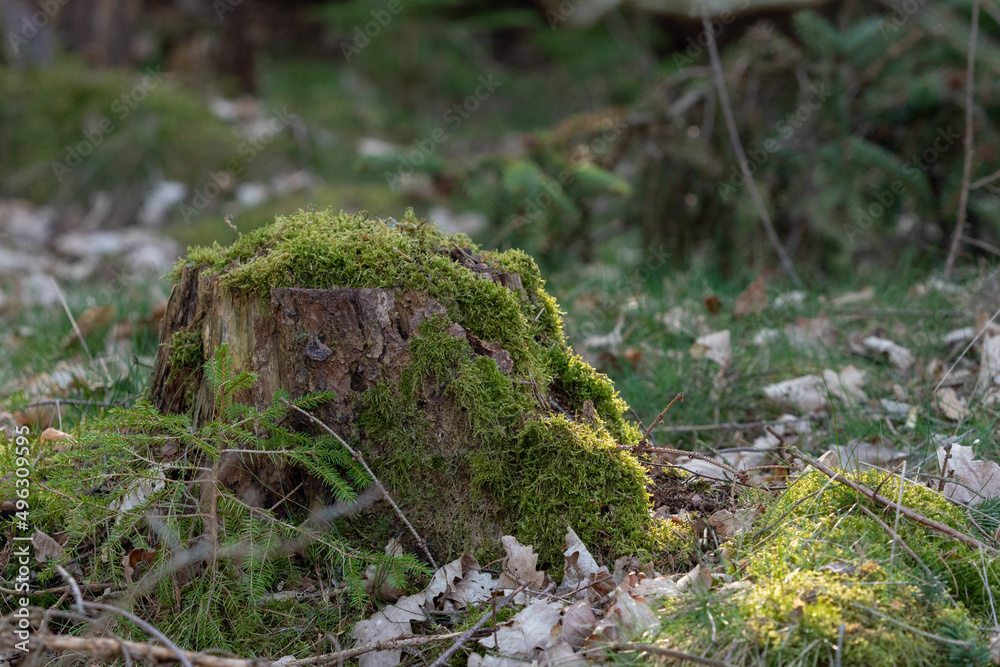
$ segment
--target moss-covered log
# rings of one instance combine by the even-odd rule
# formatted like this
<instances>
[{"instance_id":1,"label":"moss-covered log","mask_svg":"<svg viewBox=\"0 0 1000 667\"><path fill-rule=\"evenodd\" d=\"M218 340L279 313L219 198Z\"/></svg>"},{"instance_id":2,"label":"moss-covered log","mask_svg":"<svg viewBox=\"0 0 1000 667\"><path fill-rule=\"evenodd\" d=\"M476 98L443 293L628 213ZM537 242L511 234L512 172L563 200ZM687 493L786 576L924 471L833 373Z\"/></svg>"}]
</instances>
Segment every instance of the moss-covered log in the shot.
<instances>
[{"instance_id":1,"label":"moss-covered log","mask_svg":"<svg viewBox=\"0 0 1000 667\"><path fill-rule=\"evenodd\" d=\"M639 431L622 417L626 407L608 379L580 360L566 344L557 303L546 293L534 260L519 251L483 252L464 237L448 237L408 212L402 221L381 221L362 216L304 211L242 237L230 248L196 248L177 265L150 397L161 411L193 413L196 423L206 421L214 406L196 362L228 342L237 368L258 374L256 384L238 400L264 408L280 388L295 397L318 391L334 391L336 399L317 408L316 415L356 445L434 551L446 558L468 549L496 554L500 535L510 533L540 549L545 563L557 566L566 526L571 525L598 555L609 558L648 551L657 545L642 466L617 446L637 443ZM268 507L295 486L284 471L271 470L266 459L255 460L228 481L249 500ZM378 508L346 527L374 541L397 535L393 514Z\"/></svg>"}]
</instances>

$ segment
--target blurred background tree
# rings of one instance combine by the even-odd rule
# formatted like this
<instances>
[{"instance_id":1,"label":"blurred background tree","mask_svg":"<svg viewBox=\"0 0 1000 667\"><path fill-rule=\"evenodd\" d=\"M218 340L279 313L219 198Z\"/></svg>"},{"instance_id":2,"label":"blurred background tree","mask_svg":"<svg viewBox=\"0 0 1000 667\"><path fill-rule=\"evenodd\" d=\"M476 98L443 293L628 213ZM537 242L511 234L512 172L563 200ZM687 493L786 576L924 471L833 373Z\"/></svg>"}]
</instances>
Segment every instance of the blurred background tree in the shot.
<instances>
[{"instance_id":1,"label":"blurred background tree","mask_svg":"<svg viewBox=\"0 0 1000 667\"><path fill-rule=\"evenodd\" d=\"M706 11L717 34L727 86L746 155L781 239L806 281L845 279L885 270L886 256L905 267L940 264L955 222L961 183L965 72L972 0L882 3L793 1L555 0L492 3L481 0L410 0L319 2L116 0L5 0L3 12L4 51L0 71L0 197L53 207L57 229L147 226L190 243L232 238L224 214L243 232L267 221L276 213L316 205L398 216L407 204L452 231L464 231L492 247L524 247L554 271L597 262L640 266L653 248L670 257L669 267L700 265L729 277L777 266L733 154L713 81L699 12ZM998 168L1000 14L991 0L984 1L974 85L975 148L972 181L982 180ZM977 184L970 194L967 256L992 254L1000 244L1000 205L996 183Z\"/></svg>"}]
</instances>

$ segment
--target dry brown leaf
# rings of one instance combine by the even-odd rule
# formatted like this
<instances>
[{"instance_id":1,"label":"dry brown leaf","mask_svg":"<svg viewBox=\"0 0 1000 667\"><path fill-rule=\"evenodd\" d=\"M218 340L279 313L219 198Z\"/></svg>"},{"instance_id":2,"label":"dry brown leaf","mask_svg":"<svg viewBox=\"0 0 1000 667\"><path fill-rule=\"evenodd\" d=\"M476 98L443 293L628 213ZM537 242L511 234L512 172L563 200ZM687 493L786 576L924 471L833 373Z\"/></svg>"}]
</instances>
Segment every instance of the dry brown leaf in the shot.
<instances>
[{"instance_id":1,"label":"dry brown leaf","mask_svg":"<svg viewBox=\"0 0 1000 667\"><path fill-rule=\"evenodd\" d=\"M993 461L974 460L971 446L951 445L951 451L947 463L947 473L953 472L956 479L988 498L1000 496L1000 465ZM946 497L961 503L979 503L982 498L963 486L949 482L944 485L943 493ZM938 466L943 467L946 456L946 447L937 447Z\"/></svg>"},{"instance_id":2,"label":"dry brown leaf","mask_svg":"<svg viewBox=\"0 0 1000 667\"><path fill-rule=\"evenodd\" d=\"M785 325L785 334L791 346L800 350L819 350L832 348L836 342L836 332L832 322L829 317L822 313L812 318L798 317L794 324Z\"/></svg>"},{"instance_id":3,"label":"dry brown leaf","mask_svg":"<svg viewBox=\"0 0 1000 667\"><path fill-rule=\"evenodd\" d=\"M399 599L403 592L401 587L394 580L390 568L373 563L368 565L362 577L364 589L369 595L373 595L375 587L378 586L377 594L382 600L393 602ZM389 540L384 550L388 557L400 557L404 555L404 551L398 539Z\"/></svg>"},{"instance_id":4,"label":"dry brown leaf","mask_svg":"<svg viewBox=\"0 0 1000 667\"><path fill-rule=\"evenodd\" d=\"M358 622L352 631L352 637L361 645L392 639L411 633L411 621L426 619L426 615L422 608L425 601L425 594L421 592L414 595L404 597L368 618ZM399 664L401 657L401 649L391 649L363 654L359 658L359 667L394 667Z\"/></svg>"},{"instance_id":5,"label":"dry brown leaf","mask_svg":"<svg viewBox=\"0 0 1000 667\"><path fill-rule=\"evenodd\" d=\"M829 466L850 471L871 469L869 467L891 468L907 457L909 453L878 443L871 443L860 440L852 440L846 445L837 445L830 448L826 454L830 455L823 461Z\"/></svg>"},{"instance_id":6,"label":"dry brown leaf","mask_svg":"<svg viewBox=\"0 0 1000 667\"><path fill-rule=\"evenodd\" d=\"M868 400L862 390L865 380L864 373L851 366L847 366L838 373L828 369L823 371L823 377L808 375L770 385L763 390L768 398L793 405L806 412L816 412L828 406L828 394L848 402Z\"/></svg>"},{"instance_id":7,"label":"dry brown leaf","mask_svg":"<svg viewBox=\"0 0 1000 667\"><path fill-rule=\"evenodd\" d=\"M539 667L587 667L592 664L581 656L576 655L571 645L565 641L560 640L546 648L541 654L538 659L538 663ZM525 663L519 661L516 667L525 667Z\"/></svg>"},{"instance_id":8,"label":"dry brown leaf","mask_svg":"<svg viewBox=\"0 0 1000 667\"><path fill-rule=\"evenodd\" d=\"M866 337L862 342L864 347L879 353L887 358L897 371L903 372L909 369L915 361L914 356L910 350L897 344L890 340L875 336Z\"/></svg>"},{"instance_id":9,"label":"dry brown leaf","mask_svg":"<svg viewBox=\"0 0 1000 667\"><path fill-rule=\"evenodd\" d=\"M606 566L599 566L582 541L572 528L568 527L565 539L565 548L564 552L565 562L564 577L560 588L572 593L577 597L589 597L592 590L598 597L604 597L614 589L614 581Z\"/></svg>"},{"instance_id":10,"label":"dry brown leaf","mask_svg":"<svg viewBox=\"0 0 1000 667\"><path fill-rule=\"evenodd\" d=\"M536 570L538 557L534 552L532 547L520 544L513 536L505 535L501 541L507 555L504 559L500 579L497 585L498 590L513 590L525 584L528 590L536 591L544 589L546 577L545 572Z\"/></svg>"},{"instance_id":11,"label":"dry brown leaf","mask_svg":"<svg viewBox=\"0 0 1000 667\"><path fill-rule=\"evenodd\" d=\"M87 336L96 329L109 324L114 317L115 313L115 306L112 304L109 305L91 307L84 310L76 319L76 323L80 333L78 334L75 329L70 331L63 339L61 343L61 348L65 349L75 342L79 340L79 335Z\"/></svg>"},{"instance_id":12,"label":"dry brown leaf","mask_svg":"<svg viewBox=\"0 0 1000 667\"><path fill-rule=\"evenodd\" d=\"M537 649L545 648L554 627L560 622L565 603L557 600L542 600L532 601L508 621L498 626L494 635L478 640L483 646L495 649L504 656L510 657L533 658Z\"/></svg>"},{"instance_id":13,"label":"dry brown leaf","mask_svg":"<svg viewBox=\"0 0 1000 667\"><path fill-rule=\"evenodd\" d=\"M991 385L1000 385L1000 335L992 335L988 334L983 337L980 348L980 364L979 387L985 388Z\"/></svg>"},{"instance_id":14,"label":"dry brown leaf","mask_svg":"<svg viewBox=\"0 0 1000 667\"><path fill-rule=\"evenodd\" d=\"M690 349L690 353L693 358L706 358L726 368L733 359L732 354L729 330L721 330L698 338Z\"/></svg>"},{"instance_id":15,"label":"dry brown leaf","mask_svg":"<svg viewBox=\"0 0 1000 667\"><path fill-rule=\"evenodd\" d=\"M642 579L637 585L632 588L631 593L634 597L648 597L652 598L673 597L681 596L682 592L671 578L665 576Z\"/></svg>"},{"instance_id":16,"label":"dry brown leaf","mask_svg":"<svg viewBox=\"0 0 1000 667\"><path fill-rule=\"evenodd\" d=\"M764 277L761 275L755 280L737 297L734 308L734 316L737 320L747 315L754 314L758 314L766 308L768 303Z\"/></svg>"},{"instance_id":17,"label":"dry brown leaf","mask_svg":"<svg viewBox=\"0 0 1000 667\"><path fill-rule=\"evenodd\" d=\"M953 421L961 421L970 415L966 400L958 395L956 391L951 387L941 387L935 393L935 397L939 410L945 417Z\"/></svg>"},{"instance_id":18,"label":"dry brown leaf","mask_svg":"<svg viewBox=\"0 0 1000 667\"><path fill-rule=\"evenodd\" d=\"M720 540L731 536L735 536L745 532L751 527L755 519L759 514L759 509L755 507L739 508L734 512L724 509L717 511L709 517L708 524L713 529Z\"/></svg>"},{"instance_id":19,"label":"dry brown leaf","mask_svg":"<svg viewBox=\"0 0 1000 667\"><path fill-rule=\"evenodd\" d=\"M61 545L55 539L37 529L31 539L34 549L34 557L37 563L44 563L48 560L61 560L64 555L64 551Z\"/></svg>"},{"instance_id":20,"label":"dry brown leaf","mask_svg":"<svg viewBox=\"0 0 1000 667\"><path fill-rule=\"evenodd\" d=\"M722 309L722 303L718 296L714 295L711 295L705 298L705 306L707 311L712 315L717 315Z\"/></svg>"},{"instance_id":21,"label":"dry brown leaf","mask_svg":"<svg viewBox=\"0 0 1000 667\"><path fill-rule=\"evenodd\" d=\"M483 656L476 653L469 654L467 663L468 667L526 667L527 663L525 661L501 656L487 655Z\"/></svg>"},{"instance_id":22,"label":"dry brown leaf","mask_svg":"<svg viewBox=\"0 0 1000 667\"><path fill-rule=\"evenodd\" d=\"M874 296L874 290L870 285L861 290L844 294L832 299L831 303L836 306L840 306L851 305L871 300Z\"/></svg>"},{"instance_id":23,"label":"dry brown leaf","mask_svg":"<svg viewBox=\"0 0 1000 667\"><path fill-rule=\"evenodd\" d=\"M72 435L51 427L49 427L40 434L40 440L44 442L49 441L59 441L67 439L72 439Z\"/></svg>"},{"instance_id":24,"label":"dry brown leaf","mask_svg":"<svg viewBox=\"0 0 1000 667\"><path fill-rule=\"evenodd\" d=\"M597 625L597 620L591 608L590 602L586 600L580 600L571 605L566 611L562 620L562 639L575 649L581 647Z\"/></svg>"}]
</instances>

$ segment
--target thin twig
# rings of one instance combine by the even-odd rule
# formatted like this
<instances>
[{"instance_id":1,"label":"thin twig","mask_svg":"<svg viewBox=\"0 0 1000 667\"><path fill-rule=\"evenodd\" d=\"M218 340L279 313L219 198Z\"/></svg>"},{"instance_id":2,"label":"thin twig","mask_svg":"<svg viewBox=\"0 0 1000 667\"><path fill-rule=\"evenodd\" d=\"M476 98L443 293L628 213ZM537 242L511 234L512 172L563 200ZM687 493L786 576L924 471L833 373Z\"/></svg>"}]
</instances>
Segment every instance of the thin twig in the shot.
<instances>
[{"instance_id":1,"label":"thin twig","mask_svg":"<svg viewBox=\"0 0 1000 667\"><path fill-rule=\"evenodd\" d=\"M999 170L987 176L977 180L970 185L970 190L974 190L985 186L997 180L1000 180L1000 170Z\"/></svg>"},{"instance_id":2,"label":"thin twig","mask_svg":"<svg viewBox=\"0 0 1000 667\"><path fill-rule=\"evenodd\" d=\"M673 649L669 649L650 644L634 643L616 643L605 647L609 650L616 651L636 651L660 655L672 658L676 660L693 662L698 664L707 665L714 667L728 667L730 663L703 657Z\"/></svg>"},{"instance_id":3,"label":"thin twig","mask_svg":"<svg viewBox=\"0 0 1000 667\"><path fill-rule=\"evenodd\" d=\"M66 300L55 278L50 278L56 290L57 295L86 354L92 364L94 359L88 347L83 334L69 308Z\"/></svg>"},{"instance_id":4,"label":"thin twig","mask_svg":"<svg viewBox=\"0 0 1000 667\"><path fill-rule=\"evenodd\" d=\"M946 261L944 272L944 276L946 280L950 277L961 243L967 216L967 209L969 194L973 154L974 94L975 83L974 78L974 68L977 38L978 37L980 0L973 0L972 13L966 72L964 158L960 197L956 226L950 249Z\"/></svg>"},{"instance_id":5,"label":"thin twig","mask_svg":"<svg viewBox=\"0 0 1000 667\"><path fill-rule=\"evenodd\" d=\"M762 221L768 238L785 270L797 287L805 286L798 275L791 260L777 235L772 221L758 189L743 148L739 138L738 131L725 84L723 72L717 46L711 24L706 17L702 21L705 31L714 79L733 149L736 154L742 174Z\"/></svg>"},{"instance_id":6,"label":"thin twig","mask_svg":"<svg viewBox=\"0 0 1000 667\"><path fill-rule=\"evenodd\" d=\"M347 450L354 460L358 462L372 478L375 485L413 536L427 557L434 570L438 569L436 562L428 549L426 541L419 535L393 500L381 482L375 475L363 458L360 453L349 446L346 441L322 421L307 411L294 404L286 399L282 398L282 402L287 406L307 417L339 441L343 447Z\"/></svg>"},{"instance_id":7,"label":"thin twig","mask_svg":"<svg viewBox=\"0 0 1000 667\"><path fill-rule=\"evenodd\" d=\"M473 635L478 630L491 618L495 618L496 611L502 608L513 600L516 595L526 588L526 584L522 584L521 586L510 593L494 607L492 614L486 614L471 628L460 636L451 647L442 654L430 667L442 667L447 664L451 658Z\"/></svg>"},{"instance_id":8,"label":"thin twig","mask_svg":"<svg viewBox=\"0 0 1000 667\"><path fill-rule=\"evenodd\" d=\"M953 370L965 355L972 347L1000 314L999 308L988 321L983 326L977 334L956 359L952 364L938 383L934 388L933 392L936 392L950 375Z\"/></svg>"},{"instance_id":9,"label":"thin twig","mask_svg":"<svg viewBox=\"0 0 1000 667\"><path fill-rule=\"evenodd\" d=\"M967 236L963 236L962 239L963 243L970 245L975 246L992 254L1000 256L1000 247L995 246L979 239L974 238Z\"/></svg>"},{"instance_id":10,"label":"thin twig","mask_svg":"<svg viewBox=\"0 0 1000 667\"><path fill-rule=\"evenodd\" d=\"M335 652L291 661L282 664L282 667L303 667L316 664L328 664L342 660L350 659L370 652L388 650L410 646L414 646L462 637L465 633L457 632L441 635L410 635L372 643ZM488 614L483 618L488 618Z\"/></svg>"},{"instance_id":11,"label":"thin twig","mask_svg":"<svg viewBox=\"0 0 1000 667\"><path fill-rule=\"evenodd\" d=\"M937 578L929 568L907 544L897 532L874 513L860 502L857 506L866 516L874 521L894 540L894 544L898 542L900 548L904 551L921 566L926 576L932 581L937 581Z\"/></svg>"},{"instance_id":12,"label":"thin twig","mask_svg":"<svg viewBox=\"0 0 1000 667\"><path fill-rule=\"evenodd\" d=\"M41 652L83 652L88 654L109 657L122 654L126 651L132 655L150 660L154 664L175 662L179 655L166 647L112 638L98 637L83 637L55 634L43 634L34 636L40 645L32 648ZM270 667L270 661L226 658L212 655L182 651L182 655L187 664L203 667ZM1 646L7 641L0 641Z\"/></svg>"},{"instance_id":13,"label":"thin twig","mask_svg":"<svg viewBox=\"0 0 1000 667\"><path fill-rule=\"evenodd\" d=\"M680 392L671 400L645 431L640 441L641 444L646 444L648 441L648 437L653 428L662 423L664 417L674 403L679 401L683 402L684 398L684 393Z\"/></svg>"},{"instance_id":14,"label":"thin twig","mask_svg":"<svg viewBox=\"0 0 1000 667\"><path fill-rule=\"evenodd\" d=\"M970 648L975 644L972 641L958 640L927 632L914 627L906 623L870 607L852 602L847 603L856 608L872 614L882 619L898 625L908 631L932 640L944 643Z\"/></svg>"}]
</instances>

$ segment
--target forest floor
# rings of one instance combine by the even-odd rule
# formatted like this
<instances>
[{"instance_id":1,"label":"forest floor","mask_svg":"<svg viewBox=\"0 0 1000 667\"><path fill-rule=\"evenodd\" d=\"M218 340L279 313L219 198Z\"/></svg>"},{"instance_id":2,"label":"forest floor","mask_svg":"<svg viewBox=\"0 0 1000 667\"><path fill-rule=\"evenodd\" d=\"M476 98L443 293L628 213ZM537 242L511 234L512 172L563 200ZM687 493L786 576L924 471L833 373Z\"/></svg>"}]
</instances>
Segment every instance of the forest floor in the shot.
<instances>
[{"instance_id":1,"label":"forest floor","mask_svg":"<svg viewBox=\"0 0 1000 667\"><path fill-rule=\"evenodd\" d=\"M504 539L504 563L482 564L465 557L436 572L411 560L403 575L367 572L378 592L356 600L344 594L343 573L324 570L306 558L272 571L247 602L255 611L244 619L241 607L213 606L213 621L240 658L265 657L292 666L357 658L365 665L430 664L457 642L448 664L479 665L685 662L732 664L1000 664L995 592L1000 584L1000 478L997 413L1000 402L1000 289L995 271L984 269L951 282L936 278L825 293L789 290L760 278L749 285L719 285L696 273L653 278L605 267L553 275L548 288L566 311L567 332L576 350L612 379L644 429L681 393L636 454L649 465L652 509L677 539L671 552L648 564L632 558L597 564L569 527L564 578L558 583L536 568L531 546ZM4 451L4 530L10 537L26 526L15 510L19 446L28 446L30 475L46 494L56 487L57 462L109 407L132 405L148 381L166 289L152 279L102 291L56 290L47 304L7 312L0 416L11 440ZM88 553L65 554L61 546L67 539L51 507L38 514L29 586L39 607L70 610L75 592L60 579L74 576L88 605L124 596L152 571L159 549L125 547L114 520ZM207 635L187 626L181 591L193 582L177 576L132 601L131 611L150 625L119 618L114 632L139 641L161 630L182 649L203 650ZM80 618L54 612L49 621L74 635L51 635L46 651L98 651ZM16 574L14 540L0 554L0 569ZM8 614L16 609L15 575L3 589ZM208 654L189 654L190 663L222 665ZM58 512L74 511L76 499L64 496ZM129 493L118 493L116 509L123 512ZM142 643L129 645L133 658L145 651ZM17 653L7 650L2 659L15 665ZM103 607L78 607L95 616Z\"/></svg>"}]
</instances>

